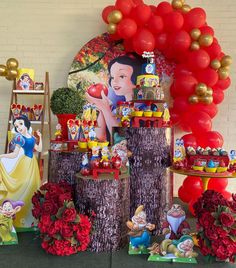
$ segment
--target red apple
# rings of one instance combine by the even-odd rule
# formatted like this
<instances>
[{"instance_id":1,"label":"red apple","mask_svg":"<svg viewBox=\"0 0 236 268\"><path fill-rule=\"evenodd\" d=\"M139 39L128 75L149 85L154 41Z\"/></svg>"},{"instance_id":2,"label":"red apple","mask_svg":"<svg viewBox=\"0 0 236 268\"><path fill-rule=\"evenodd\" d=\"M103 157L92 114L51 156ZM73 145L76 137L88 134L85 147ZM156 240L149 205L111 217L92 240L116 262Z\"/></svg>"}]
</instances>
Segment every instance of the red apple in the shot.
<instances>
[{"instance_id":1,"label":"red apple","mask_svg":"<svg viewBox=\"0 0 236 268\"><path fill-rule=\"evenodd\" d=\"M107 97L108 94L108 90L106 86L102 84L93 84L87 89L87 93L92 97L100 99L102 98L101 94L102 90Z\"/></svg>"},{"instance_id":2,"label":"red apple","mask_svg":"<svg viewBox=\"0 0 236 268\"><path fill-rule=\"evenodd\" d=\"M95 159L91 161L90 160L90 164L92 169L96 169L99 168L100 164L100 159Z\"/></svg>"},{"instance_id":3,"label":"red apple","mask_svg":"<svg viewBox=\"0 0 236 268\"><path fill-rule=\"evenodd\" d=\"M86 167L84 168L82 168L80 172L82 176L89 176L90 174L90 169Z\"/></svg>"},{"instance_id":4,"label":"red apple","mask_svg":"<svg viewBox=\"0 0 236 268\"><path fill-rule=\"evenodd\" d=\"M102 162L102 168L107 169L105 168L110 168L110 162L105 160Z\"/></svg>"},{"instance_id":5,"label":"red apple","mask_svg":"<svg viewBox=\"0 0 236 268\"><path fill-rule=\"evenodd\" d=\"M130 121L129 120L125 120L121 122L122 127L130 127Z\"/></svg>"}]
</instances>

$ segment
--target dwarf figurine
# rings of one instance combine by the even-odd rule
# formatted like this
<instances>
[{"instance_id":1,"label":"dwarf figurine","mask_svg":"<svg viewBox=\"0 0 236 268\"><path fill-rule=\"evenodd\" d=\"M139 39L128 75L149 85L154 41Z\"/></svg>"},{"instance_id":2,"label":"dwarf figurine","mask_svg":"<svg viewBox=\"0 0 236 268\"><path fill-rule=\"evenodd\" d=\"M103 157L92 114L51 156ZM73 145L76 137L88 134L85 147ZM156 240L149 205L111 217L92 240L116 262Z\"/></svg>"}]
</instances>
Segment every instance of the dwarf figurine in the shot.
<instances>
[{"instance_id":1,"label":"dwarf figurine","mask_svg":"<svg viewBox=\"0 0 236 268\"><path fill-rule=\"evenodd\" d=\"M5 200L0 207L0 242L6 242L13 241L14 239L14 237L12 236L13 224L13 220L15 216L16 213L19 212L24 204L24 202L23 201L19 201Z\"/></svg>"},{"instance_id":2,"label":"dwarf figurine","mask_svg":"<svg viewBox=\"0 0 236 268\"><path fill-rule=\"evenodd\" d=\"M130 243L132 247L134 250L138 250L140 246L148 247L150 245L150 241L151 237L149 231L153 231L155 229L155 225L150 223L147 223L146 216L143 205L140 205L136 210L134 215L131 220L131 221L126 222L127 226L130 230L128 234L130 237Z\"/></svg>"},{"instance_id":3,"label":"dwarf figurine","mask_svg":"<svg viewBox=\"0 0 236 268\"><path fill-rule=\"evenodd\" d=\"M62 128L61 124L58 123L56 126L55 139L57 141L62 141L63 139L62 132Z\"/></svg>"},{"instance_id":4,"label":"dwarf figurine","mask_svg":"<svg viewBox=\"0 0 236 268\"><path fill-rule=\"evenodd\" d=\"M189 234L190 232L190 227L188 223L185 219L186 219L186 215L185 212L179 204L173 204L171 208L167 213L167 218L166 216L167 221L164 222L162 226L163 229L162 232L165 236L166 239L178 239L183 235Z\"/></svg>"},{"instance_id":5,"label":"dwarf figurine","mask_svg":"<svg viewBox=\"0 0 236 268\"><path fill-rule=\"evenodd\" d=\"M193 238L189 235L183 235L179 240L175 240L167 239L163 240L160 245L160 255L164 256L169 253L175 254L174 255L178 258L193 258L197 257L198 254L197 253L193 251L194 243Z\"/></svg>"}]
</instances>

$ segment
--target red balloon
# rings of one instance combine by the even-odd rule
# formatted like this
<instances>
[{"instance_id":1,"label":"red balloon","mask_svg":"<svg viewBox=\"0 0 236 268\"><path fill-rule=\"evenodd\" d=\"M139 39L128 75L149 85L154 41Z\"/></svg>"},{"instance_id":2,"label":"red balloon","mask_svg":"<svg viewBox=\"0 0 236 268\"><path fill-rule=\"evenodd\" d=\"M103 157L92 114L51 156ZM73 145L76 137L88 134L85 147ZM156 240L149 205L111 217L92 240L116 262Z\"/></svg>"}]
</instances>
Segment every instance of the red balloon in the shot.
<instances>
[{"instance_id":1,"label":"red balloon","mask_svg":"<svg viewBox=\"0 0 236 268\"><path fill-rule=\"evenodd\" d=\"M151 17L148 22L148 27L152 33L156 34L160 33L163 29L164 25L162 17L158 16L151 16Z\"/></svg>"},{"instance_id":2,"label":"red balloon","mask_svg":"<svg viewBox=\"0 0 236 268\"><path fill-rule=\"evenodd\" d=\"M143 4L143 0L132 0L134 6L136 6L142 4Z\"/></svg>"},{"instance_id":3,"label":"red balloon","mask_svg":"<svg viewBox=\"0 0 236 268\"><path fill-rule=\"evenodd\" d=\"M169 109L169 110L171 118L171 121L173 125L178 125L180 121L180 115L172 108Z\"/></svg>"},{"instance_id":4,"label":"red balloon","mask_svg":"<svg viewBox=\"0 0 236 268\"><path fill-rule=\"evenodd\" d=\"M160 3L159 3L156 10L156 14L160 16L163 16L173 11L172 5L169 3L165 1L164 1Z\"/></svg>"},{"instance_id":5,"label":"red balloon","mask_svg":"<svg viewBox=\"0 0 236 268\"><path fill-rule=\"evenodd\" d=\"M179 125L181 129L185 132L191 132L190 121L191 123L191 114L188 112L186 112L182 114L181 117L180 123Z\"/></svg>"},{"instance_id":6,"label":"red balloon","mask_svg":"<svg viewBox=\"0 0 236 268\"><path fill-rule=\"evenodd\" d=\"M125 39L123 42L124 48L126 52L133 52L134 51L133 46L132 39Z\"/></svg>"},{"instance_id":7,"label":"red balloon","mask_svg":"<svg viewBox=\"0 0 236 268\"><path fill-rule=\"evenodd\" d=\"M117 31L121 38L126 39L132 38L136 33L137 31L137 26L136 22L132 19L128 18L124 18L118 25L117 27Z\"/></svg>"},{"instance_id":8,"label":"red balloon","mask_svg":"<svg viewBox=\"0 0 236 268\"><path fill-rule=\"evenodd\" d=\"M212 60L219 57L221 53L221 48L217 41L215 39L212 44L208 47L204 47L204 50L207 52L211 59Z\"/></svg>"},{"instance_id":9,"label":"red balloon","mask_svg":"<svg viewBox=\"0 0 236 268\"><path fill-rule=\"evenodd\" d=\"M204 148L210 146L208 147L213 148L222 147L224 142L222 135L219 132L215 131L207 131L209 132L205 132L203 136L202 134L200 138L198 135L197 140L198 145Z\"/></svg>"},{"instance_id":10,"label":"red balloon","mask_svg":"<svg viewBox=\"0 0 236 268\"><path fill-rule=\"evenodd\" d=\"M156 13L156 6L152 5L149 5L150 8L152 13Z\"/></svg>"},{"instance_id":11,"label":"red balloon","mask_svg":"<svg viewBox=\"0 0 236 268\"><path fill-rule=\"evenodd\" d=\"M203 111L207 113L211 118L214 118L216 115L218 111L217 105L214 103L208 104L199 103L195 104L192 104L190 110L190 112L199 111Z\"/></svg>"},{"instance_id":12,"label":"red balloon","mask_svg":"<svg viewBox=\"0 0 236 268\"><path fill-rule=\"evenodd\" d=\"M111 11L115 10L115 6L111 5L106 7L105 7L102 12L102 17L104 21L104 22L108 24L107 18L110 12L113 12Z\"/></svg>"},{"instance_id":13,"label":"red balloon","mask_svg":"<svg viewBox=\"0 0 236 268\"><path fill-rule=\"evenodd\" d=\"M168 42L168 34L166 33L162 33L156 36L155 37L155 48L156 48L161 51L165 50L167 46Z\"/></svg>"},{"instance_id":14,"label":"red balloon","mask_svg":"<svg viewBox=\"0 0 236 268\"><path fill-rule=\"evenodd\" d=\"M230 192L226 191L223 191L221 192L225 199L229 200L227 201L232 201L232 194Z\"/></svg>"},{"instance_id":15,"label":"red balloon","mask_svg":"<svg viewBox=\"0 0 236 268\"><path fill-rule=\"evenodd\" d=\"M186 147L190 146L196 149L197 147L197 140L195 136L193 135L195 134L187 134L181 137L182 140L183 138L184 144L185 148Z\"/></svg>"},{"instance_id":16,"label":"red balloon","mask_svg":"<svg viewBox=\"0 0 236 268\"><path fill-rule=\"evenodd\" d=\"M205 24L206 20L206 15L205 11L201 8L197 7L192 9L187 13L185 15L185 27L189 30L193 29L194 28L199 28L203 26Z\"/></svg>"},{"instance_id":17,"label":"red balloon","mask_svg":"<svg viewBox=\"0 0 236 268\"><path fill-rule=\"evenodd\" d=\"M178 96L178 92L176 88L175 83L172 83L170 87L170 93L173 98L176 98Z\"/></svg>"},{"instance_id":18,"label":"red balloon","mask_svg":"<svg viewBox=\"0 0 236 268\"><path fill-rule=\"evenodd\" d=\"M175 69L174 73L175 75L176 80L178 76L185 75L192 75L192 71L190 71L188 67L184 64L178 64Z\"/></svg>"},{"instance_id":19,"label":"red balloon","mask_svg":"<svg viewBox=\"0 0 236 268\"><path fill-rule=\"evenodd\" d=\"M183 186L188 192L192 197L191 200L194 197L198 197L202 194L203 190L203 185L202 181L200 177L192 176L187 176L183 182Z\"/></svg>"},{"instance_id":20,"label":"red balloon","mask_svg":"<svg viewBox=\"0 0 236 268\"><path fill-rule=\"evenodd\" d=\"M174 11L169 13L164 16L164 28L169 32L175 32L181 29L183 25L184 21L183 15L180 13L176 11Z\"/></svg>"},{"instance_id":21,"label":"red balloon","mask_svg":"<svg viewBox=\"0 0 236 268\"><path fill-rule=\"evenodd\" d=\"M218 73L214 70L208 67L208 68L205 69L198 72L197 72L196 76L199 82L207 84L207 86L211 87L215 85L217 83L218 79Z\"/></svg>"},{"instance_id":22,"label":"red balloon","mask_svg":"<svg viewBox=\"0 0 236 268\"><path fill-rule=\"evenodd\" d=\"M148 30L144 28L140 28L142 29L138 29L136 34L133 38L133 46L135 50L136 53L140 55L145 51L153 51L155 46L155 39L152 33Z\"/></svg>"},{"instance_id":23,"label":"red balloon","mask_svg":"<svg viewBox=\"0 0 236 268\"><path fill-rule=\"evenodd\" d=\"M181 31L176 31L176 32L172 34L171 39L171 44L170 44L174 49L176 52L177 53L181 52L188 49L190 46L191 42L191 38L189 34L185 31L183 30L179 30Z\"/></svg>"},{"instance_id":24,"label":"red balloon","mask_svg":"<svg viewBox=\"0 0 236 268\"><path fill-rule=\"evenodd\" d=\"M139 4L141 5L137 5L136 7L132 9L131 16L136 22L139 26L144 26L145 23L147 23L151 16L152 12L151 13L151 9L148 5L144 4Z\"/></svg>"},{"instance_id":25,"label":"red balloon","mask_svg":"<svg viewBox=\"0 0 236 268\"><path fill-rule=\"evenodd\" d=\"M193 70L195 70L204 69L208 67L210 62L210 58L208 54L205 50L201 49L193 51L188 54L188 66Z\"/></svg>"},{"instance_id":26,"label":"red balloon","mask_svg":"<svg viewBox=\"0 0 236 268\"><path fill-rule=\"evenodd\" d=\"M213 28L207 25L203 26L199 28L201 32L202 36L204 34L209 34L213 36L214 36L214 32Z\"/></svg>"},{"instance_id":27,"label":"red balloon","mask_svg":"<svg viewBox=\"0 0 236 268\"><path fill-rule=\"evenodd\" d=\"M116 9L120 10L121 12L124 16L128 16L132 9L134 5L132 0L116 0L116 1L115 5Z\"/></svg>"},{"instance_id":28,"label":"red balloon","mask_svg":"<svg viewBox=\"0 0 236 268\"><path fill-rule=\"evenodd\" d=\"M180 114L185 113L183 112L187 112L185 111L188 110L190 103L189 105L188 98L184 96L180 96L180 97L175 98L173 102L173 106L176 112Z\"/></svg>"},{"instance_id":29,"label":"red balloon","mask_svg":"<svg viewBox=\"0 0 236 268\"><path fill-rule=\"evenodd\" d=\"M198 82L193 76L189 75L182 75L177 77L174 83L177 91L178 91L178 95L187 96L189 96L194 93L195 89L195 85L196 86Z\"/></svg>"},{"instance_id":30,"label":"red balloon","mask_svg":"<svg viewBox=\"0 0 236 268\"><path fill-rule=\"evenodd\" d=\"M114 34L110 34L109 37L111 41L112 43L112 41L121 40L121 38L117 32Z\"/></svg>"},{"instance_id":31,"label":"red balloon","mask_svg":"<svg viewBox=\"0 0 236 268\"><path fill-rule=\"evenodd\" d=\"M194 134L197 136L200 135L204 135L204 132L210 131L212 127L212 123L211 118L207 113L202 111L197 111L199 112L192 113L191 117L192 119L190 123L190 126L193 133Z\"/></svg>"},{"instance_id":32,"label":"red balloon","mask_svg":"<svg viewBox=\"0 0 236 268\"><path fill-rule=\"evenodd\" d=\"M189 203L192 197L191 194L189 194L187 190L182 186L178 189L178 195L181 200L182 201L186 203Z\"/></svg>"},{"instance_id":33,"label":"red balloon","mask_svg":"<svg viewBox=\"0 0 236 268\"><path fill-rule=\"evenodd\" d=\"M228 78L223 80L219 79L217 83L215 84L214 88L217 88L223 90L227 89L231 84L231 80L229 76Z\"/></svg>"},{"instance_id":34,"label":"red balloon","mask_svg":"<svg viewBox=\"0 0 236 268\"><path fill-rule=\"evenodd\" d=\"M226 188L228 184L228 179L226 178L211 178L208 183L208 188L206 189L210 190L214 190L220 192L224 191Z\"/></svg>"},{"instance_id":35,"label":"red balloon","mask_svg":"<svg viewBox=\"0 0 236 268\"><path fill-rule=\"evenodd\" d=\"M214 89L213 92L213 102L216 104L220 104L224 99L224 92L220 89Z\"/></svg>"}]
</instances>

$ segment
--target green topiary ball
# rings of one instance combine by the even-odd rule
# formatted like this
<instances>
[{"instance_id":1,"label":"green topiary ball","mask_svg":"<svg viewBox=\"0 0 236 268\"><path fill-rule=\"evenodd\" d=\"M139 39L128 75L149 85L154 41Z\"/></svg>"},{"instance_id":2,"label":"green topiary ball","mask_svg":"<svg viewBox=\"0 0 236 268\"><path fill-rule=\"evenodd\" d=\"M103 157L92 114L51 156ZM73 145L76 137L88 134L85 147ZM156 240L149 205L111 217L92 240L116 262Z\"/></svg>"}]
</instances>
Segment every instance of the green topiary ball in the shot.
<instances>
[{"instance_id":1,"label":"green topiary ball","mask_svg":"<svg viewBox=\"0 0 236 268\"><path fill-rule=\"evenodd\" d=\"M79 115L82 114L83 108L84 103L85 105L85 100L83 96L81 96L79 92L77 90L69 88L58 88L57 90L53 91L53 93L50 100L50 107L54 115L55 114L75 114Z\"/></svg>"}]
</instances>

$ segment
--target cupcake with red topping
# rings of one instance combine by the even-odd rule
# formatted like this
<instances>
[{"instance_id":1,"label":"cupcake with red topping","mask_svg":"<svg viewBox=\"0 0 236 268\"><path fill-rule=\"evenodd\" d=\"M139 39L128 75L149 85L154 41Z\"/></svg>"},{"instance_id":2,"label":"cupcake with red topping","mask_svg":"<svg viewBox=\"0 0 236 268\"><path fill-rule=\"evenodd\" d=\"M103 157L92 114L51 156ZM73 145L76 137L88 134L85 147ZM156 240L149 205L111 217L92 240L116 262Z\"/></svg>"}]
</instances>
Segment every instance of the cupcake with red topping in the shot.
<instances>
[{"instance_id":1,"label":"cupcake with red topping","mask_svg":"<svg viewBox=\"0 0 236 268\"><path fill-rule=\"evenodd\" d=\"M196 160L198 161L195 161L194 165L192 167L193 170L199 171L203 171L204 167L201 162L202 161Z\"/></svg>"},{"instance_id":2,"label":"cupcake with red topping","mask_svg":"<svg viewBox=\"0 0 236 268\"><path fill-rule=\"evenodd\" d=\"M221 173L222 172L226 172L227 170L227 166L226 166L224 161L222 160L221 160L218 167L217 168L217 172Z\"/></svg>"}]
</instances>

